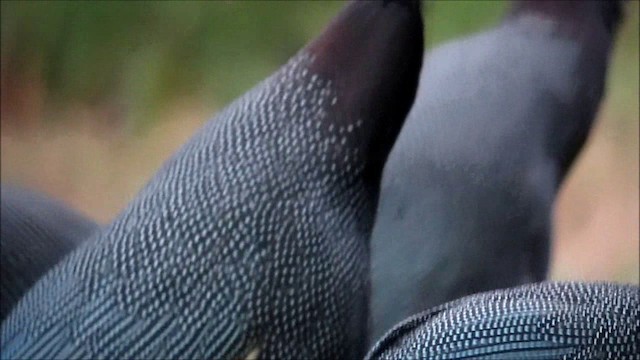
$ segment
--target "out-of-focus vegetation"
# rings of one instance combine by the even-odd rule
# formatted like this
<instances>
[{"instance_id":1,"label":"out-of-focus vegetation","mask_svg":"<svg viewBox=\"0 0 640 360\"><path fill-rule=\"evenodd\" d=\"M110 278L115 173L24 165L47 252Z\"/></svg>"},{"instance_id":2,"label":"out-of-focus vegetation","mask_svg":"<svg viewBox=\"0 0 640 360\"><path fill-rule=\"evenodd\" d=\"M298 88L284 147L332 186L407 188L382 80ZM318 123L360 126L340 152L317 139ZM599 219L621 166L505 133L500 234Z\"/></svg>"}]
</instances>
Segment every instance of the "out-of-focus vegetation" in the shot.
<instances>
[{"instance_id":1,"label":"out-of-focus vegetation","mask_svg":"<svg viewBox=\"0 0 640 360\"><path fill-rule=\"evenodd\" d=\"M101 221L108 221L121 209L169 155L193 133L211 114L270 74L324 27L343 5L342 1L229 1L157 2L1 1L1 69L2 181L18 182L61 197ZM628 2L626 20L619 33L609 75L607 100L603 103L596 129L561 193L558 204L553 276L557 278L614 279L638 282L638 126L639 118L638 1ZM429 48L442 42L495 24L509 3L502 1L431 1L425 6L426 41Z\"/></svg>"},{"instance_id":2,"label":"out-of-focus vegetation","mask_svg":"<svg viewBox=\"0 0 640 360\"><path fill-rule=\"evenodd\" d=\"M287 2L235 1L213 2L202 1L184 2L161 1L147 2L92 2L70 1L42 2L2 1L2 54L3 92L10 96L20 96L22 86L30 87L34 81L45 91L45 110L53 110L71 101L118 110L118 116L139 125L152 123L168 101L185 96L194 97L203 102L225 103L240 94L285 61L321 27L342 4L335 2ZM28 106L10 102L7 106Z\"/></svg>"},{"instance_id":3,"label":"out-of-focus vegetation","mask_svg":"<svg viewBox=\"0 0 640 360\"><path fill-rule=\"evenodd\" d=\"M31 111L29 103L18 98L35 87L44 92L43 105L46 113L58 110L70 101L110 109L119 120L125 120L137 126L150 124L171 100L182 97L197 97L197 101L218 105L226 103L246 90L285 61L325 25L344 3L337 1L196 1L188 2L156 1L152 2L2 1L2 52L3 98L8 100L5 110L17 117ZM432 44L490 23L498 17L504 1L485 2L481 6L471 1L460 1L453 7L442 2L427 5L432 21L426 39Z\"/></svg>"}]
</instances>

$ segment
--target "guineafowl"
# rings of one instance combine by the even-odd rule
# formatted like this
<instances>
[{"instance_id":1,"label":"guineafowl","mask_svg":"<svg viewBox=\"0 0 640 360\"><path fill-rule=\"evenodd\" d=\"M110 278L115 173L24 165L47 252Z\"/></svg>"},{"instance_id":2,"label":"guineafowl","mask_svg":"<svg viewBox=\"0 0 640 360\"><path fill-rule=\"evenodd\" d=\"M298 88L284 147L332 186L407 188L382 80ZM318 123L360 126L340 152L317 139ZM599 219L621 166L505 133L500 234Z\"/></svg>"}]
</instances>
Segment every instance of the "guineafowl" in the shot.
<instances>
[{"instance_id":1,"label":"guineafowl","mask_svg":"<svg viewBox=\"0 0 640 360\"><path fill-rule=\"evenodd\" d=\"M8 184L1 184L0 209L0 321L4 320L14 305L38 279L86 239L98 230L98 224L59 201L37 192Z\"/></svg>"},{"instance_id":2,"label":"guineafowl","mask_svg":"<svg viewBox=\"0 0 640 360\"><path fill-rule=\"evenodd\" d=\"M442 45L426 55L415 103L390 154L384 170L378 210L371 241L372 283L370 329L370 341L378 337L393 324L412 314L468 294L545 280L549 263L553 205L559 187L587 137L603 94L608 60L616 28L621 20L621 4L616 1L515 1L504 21L495 28Z\"/></svg>"},{"instance_id":3,"label":"guineafowl","mask_svg":"<svg viewBox=\"0 0 640 360\"><path fill-rule=\"evenodd\" d=\"M120 215L87 246L75 252L39 282L18 304L2 328L2 358L165 358L277 358L312 359L360 358L365 354L368 289L368 242L372 226L382 169L388 153L413 102L422 62L423 32L419 1L413 0L351 1L325 31L269 78L224 109L170 159Z\"/></svg>"},{"instance_id":4,"label":"guineafowl","mask_svg":"<svg viewBox=\"0 0 640 360\"><path fill-rule=\"evenodd\" d=\"M367 356L367 360L467 359L576 360L608 359L613 360L640 360L640 290L637 286L606 283L551 283L527 284L520 287L492 291L467 297L439 306L403 321L388 332L375 346Z\"/></svg>"}]
</instances>

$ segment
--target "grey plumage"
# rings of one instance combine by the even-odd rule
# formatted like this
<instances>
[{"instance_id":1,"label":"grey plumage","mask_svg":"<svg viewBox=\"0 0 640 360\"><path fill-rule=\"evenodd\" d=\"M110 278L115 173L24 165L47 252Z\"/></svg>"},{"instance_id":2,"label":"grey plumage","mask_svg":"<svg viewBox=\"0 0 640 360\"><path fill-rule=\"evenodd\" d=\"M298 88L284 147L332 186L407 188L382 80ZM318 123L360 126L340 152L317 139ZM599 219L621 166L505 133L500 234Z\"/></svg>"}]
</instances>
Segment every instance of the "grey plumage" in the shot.
<instances>
[{"instance_id":1,"label":"grey plumage","mask_svg":"<svg viewBox=\"0 0 640 360\"><path fill-rule=\"evenodd\" d=\"M426 55L415 105L412 109L385 166L378 212L371 240L372 282L370 341L380 336L393 324L414 313L469 294L543 280L547 273L553 202L560 184L586 139L603 93L607 64L620 4L614 2L580 1L518 1L503 23L493 29L440 46Z\"/></svg>"},{"instance_id":2,"label":"grey plumage","mask_svg":"<svg viewBox=\"0 0 640 360\"><path fill-rule=\"evenodd\" d=\"M366 337L367 243L373 220L382 165L412 103L422 59L422 22L417 1L351 2L321 36L289 61L283 68L222 111L170 159L121 215L89 245L75 252L37 284L2 326L2 358L237 358L258 354L262 358L356 358L364 355Z\"/></svg>"},{"instance_id":3,"label":"grey plumage","mask_svg":"<svg viewBox=\"0 0 640 360\"><path fill-rule=\"evenodd\" d=\"M98 229L98 225L90 219L71 209L61 202L39 193L3 183L1 187L0 226L0 321L3 321L17 302L38 279Z\"/></svg>"},{"instance_id":4,"label":"grey plumage","mask_svg":"<svg viewBox=\"0 0 640 360\"><path fill-rule=\"evenodd\" d=\"M390 330L367 355L366 360L398 359L407 360L414 359L447 360L460 359L495 359L550 360L589 359L634 360L640 359L640 337L639 290L638 286L604 283L540 283L474 295L448 303L407 319Z\"/></svg>"}]
</instances>

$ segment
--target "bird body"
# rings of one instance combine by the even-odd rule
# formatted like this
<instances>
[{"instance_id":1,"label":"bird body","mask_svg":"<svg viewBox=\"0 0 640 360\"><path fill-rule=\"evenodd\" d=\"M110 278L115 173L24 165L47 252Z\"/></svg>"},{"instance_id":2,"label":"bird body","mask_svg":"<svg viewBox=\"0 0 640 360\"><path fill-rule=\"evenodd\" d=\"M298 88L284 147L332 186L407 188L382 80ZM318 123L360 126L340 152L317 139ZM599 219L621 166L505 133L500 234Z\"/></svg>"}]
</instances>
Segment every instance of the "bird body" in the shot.
<instances>
[{"instance_id":1,"label":"bird body","mask_svg":"<svg viewBox=\"0 0 640 360\"><path fill-rule=\"evenodd\" d=\"M609 49L613 35L602 20L598 2L543 2L516 2L510 15L496 28L442 45L426 54L416 101L385 166L377 215L371 240L372 286L370 325L370 341L379 337L393 324L412 314L468 294L544 280L549 260L553 204L558 188L587 136L603 93ZM563 6L576 8L563 14Z\"/></svg>"},{"instance_id":2,"label":"bird body","mask_svg":"<svg viewBox=\"0 0 640 360\"><path fill-rule=\"evenodd\" d=\"M117 219L97 236L97 241L70 256L28 294L2 328L3 358L45 357L50 358L242 358L249 356L305 359L362 357L365 351L367 299L367 241L371 230L381 172L386 156L413 101L422 59L422 24L418 3L413 1L351 2L324 33L265 81L227 107L192 138L159 171Z\"/></svg>"},{"instance_id":3,"label":"bird body","mask_svg":"<svg viewBox=\"0 0 640 360\"><path fill-rule=\"evenodd\" d=\"M637 286L606 283L552 283L527 284L520 287L487 292L470 296L441 305L405 320L386 333L368 354L365 360L422 359L520 359L524 360L543 359L588 359L633 360L640 358L640 290Z\"/></svg>"},{"instance_id":4,"label":"bird body","mask_svg":"<svg viewBox=\"0 0 640 360\"><path fill-rule=\"evenodd\" d=\"M12 308L34 283L50 269L85 240L98 230L98 224L66 206L61 202L39 193L4 183L1 188L0 225L0 321L4 320Z\"/></svg>"}]
</instances>

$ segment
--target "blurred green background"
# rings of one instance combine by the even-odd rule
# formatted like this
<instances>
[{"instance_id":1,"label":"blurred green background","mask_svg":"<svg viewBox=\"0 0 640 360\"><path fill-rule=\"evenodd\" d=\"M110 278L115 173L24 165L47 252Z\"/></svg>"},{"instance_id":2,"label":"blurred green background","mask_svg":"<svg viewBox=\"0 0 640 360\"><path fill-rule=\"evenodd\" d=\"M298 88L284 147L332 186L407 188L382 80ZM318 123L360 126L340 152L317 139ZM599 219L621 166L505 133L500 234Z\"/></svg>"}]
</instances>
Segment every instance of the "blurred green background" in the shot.
<instances>
[{"instance_id":1,"label":"blurred green background","mask_svg":"<svg viewBox=\"0 0 640 360\"><path fill-rule=\"evenodd\" d=\"M108 222L129 201L169 155L217 110L270 74L324 27L344 4L340 1L92 2L1 1L1 180L36 188L68 202L101 222ZM625 22L618 35L608 81L608 91L592 135L561 192L557 205L552 276L557 279L621 280L638 283L639 254L638 153L639 93L638 50L639 2L629 0ZM503 1L434 1L425 6L427 47L435 46L450 39L495 25L508 4Z\"/></svg>"}]
</instances>

